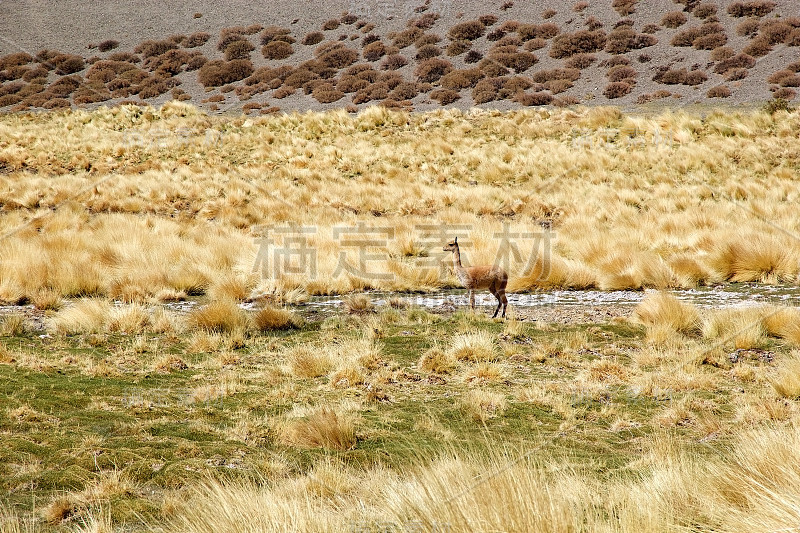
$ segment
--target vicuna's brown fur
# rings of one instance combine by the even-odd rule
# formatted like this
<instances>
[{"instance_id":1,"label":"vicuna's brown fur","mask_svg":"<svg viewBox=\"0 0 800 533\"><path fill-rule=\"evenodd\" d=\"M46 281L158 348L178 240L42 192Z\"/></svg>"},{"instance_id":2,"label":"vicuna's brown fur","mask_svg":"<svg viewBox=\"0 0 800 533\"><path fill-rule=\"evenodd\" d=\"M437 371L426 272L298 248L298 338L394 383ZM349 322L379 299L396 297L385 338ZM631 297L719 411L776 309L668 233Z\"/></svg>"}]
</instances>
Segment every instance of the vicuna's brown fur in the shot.
<instances>
[{"instance_id":1,"label":"vicuna's brown fur","mask_svg":"<svg viewBox=\"0 0 800 533\"><path fill-rule=\"evenodd\" d=\"M454 269L461 284L469 290L470 307L474 310L475 306L474 290L479 289L488 289L499 301L492 318L496 317L502 305L502 315L504 319L508 302L505 293L508 280L508 274L499 266L484 266L466 267L462 266L457 236L453 242L446 245L443 250L453 252Z\"/></svg>"}]
</instances>

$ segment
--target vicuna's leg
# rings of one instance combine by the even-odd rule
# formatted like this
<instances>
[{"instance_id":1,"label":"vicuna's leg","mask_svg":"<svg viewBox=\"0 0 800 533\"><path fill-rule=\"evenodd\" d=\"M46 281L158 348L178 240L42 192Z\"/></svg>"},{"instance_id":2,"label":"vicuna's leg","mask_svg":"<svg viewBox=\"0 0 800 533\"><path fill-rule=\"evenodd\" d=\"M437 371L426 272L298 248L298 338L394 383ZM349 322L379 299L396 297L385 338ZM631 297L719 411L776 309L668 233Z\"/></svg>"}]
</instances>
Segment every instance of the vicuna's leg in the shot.
<instances>
[{"instance_id":1,"label":"vicuna's leg","mask_svg":"<svg viewBox=\"0 0 800 533\"><path fill-rule=\"evenodd\" d=\"M470 308L474 310L475 306L475 302L474 291L475 290L471 289L469 291L469 296Z\"/></svg>"},{"instance_id":2,"label":"vicuna's leg","mask_svg":"<svg viewBox=\"0 0 800 533\"><path fill-rule=\"evenodd\" d=\"M497 298L498 302L497 308L495 310L493 316L492 314L492 318L496 317L500 309L502 301L499 292L496 287L496 284L493 282L489 287L489 291Z\"/></svg>"},{"instance_id":3,"label":"vicuna's leg","mask_svg":"<svg viewBox=\"0 0 800 533\"><path fill-rule=\"evenodd\" d=\"M501 302L503 306L502 317L505 318L508 301L505 294L505 291L507 283L507 279L503 279L505 280L501 280L500 285L497 292L498 299L500 302L498 305L498 310Z\"/></svg>"}]
</instances>

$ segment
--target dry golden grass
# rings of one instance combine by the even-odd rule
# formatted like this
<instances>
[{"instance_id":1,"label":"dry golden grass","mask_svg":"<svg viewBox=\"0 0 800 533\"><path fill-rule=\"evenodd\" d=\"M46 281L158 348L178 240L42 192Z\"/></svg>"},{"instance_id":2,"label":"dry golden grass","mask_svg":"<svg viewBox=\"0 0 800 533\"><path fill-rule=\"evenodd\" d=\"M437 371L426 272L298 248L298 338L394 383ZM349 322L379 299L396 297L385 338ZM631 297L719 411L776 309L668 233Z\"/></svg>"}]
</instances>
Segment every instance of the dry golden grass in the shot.
<instances>
[{"instance_id":1,"label":"dry golden grass","mask_svg":"<svg viewBox=\"0 0 800 533\"><path fill-rule=\"evenodd\" d=\"M447 350L449 355L460 361L491 361L499 357L499 350L496 341L490 333L484 331L480 331L475 333L468 333L455 335L451 340L450 345Z\"/></svg>"},{"instance_id":2,"label":"dry golden grass","mask_svg":"<svg viewBox=\"0 0 800 533\"><path fill-rule=\"evenodd\" d=\"M698 311L691 305L680 302L675 296L665 292L661 292L647 295L637 306L634 311L634 318L650 329L657 327L664 327L682 333L693 333L699 331L700 321Z\"/></svg>"},{"instance_id":3,"label":"dry golden grass","mask_svg":"<svg viewBox=\"0 0 800 533\"><path fill-rule=\"evenodd\" d=\"M282 330L296 328L300 326L302 322L301 318L295 313L286 309L270 307L265 307L255 312L252 318L254 324L257 329L262 332L274 330Z\"/></svg>"},{"instance_id":4,"label":"dry golden grass","mask_svg":"<svg viewBox=\"0 0 800 533\"><path fill-rule=\"evenodd\" d=\"M779 363L777 374L772 380L772 385L778 395L785 398L795 399L800 398L800 354L795 352Z\"/></svg>"},{"instance_id":5,"label":"dry golden grass","mask_svg":"<svg viewBox=\"0 0 800 533\"><path fill-rule=\"evenodd\" d=\"M375 107L353 116L343 111L253 118L209 117L191 106L174 103L143 111L134 106L54 114L8 115L0 118L0 134L10 142L0 150L5 173L0 180L0 194L6 200L0 230L7 233L1 253L0 302L56 301L56 296L105 296L131 303L209 292L214 299L246 299L254 287L263 285L306 294L338 294L369 288L389 290L433 290L453 281L439 275L442 239L432 238L430 226L466 225L474 246L464 252L473 265L507 257L511 291L550 288L665 288L728 280L772 282L797 279L800 244L790 235L798 220L786 199L798 194L796 172L780 155L795 150L798 113L713 112L704 118L674 111L655 116L627 116L612 108L529 110L509 112L443 110L417 115ZM310 276L310 265L272 254L297 235L268 234L272 247L262 251L255 234L268 230L312 225L314 232L300 234L315 251L316 276ZM586 148L573 143L576 132L590 139L610 130L643 142ZM177 134L162 147L126 142L132 132L147 137L148 131L198 133L186 139ZM334 235L334 229L359 225L379 230L364 249L349 245L355 235ZM499 235L511 219L510 232L539 235L512 239L512 249L502 247ZM233 132L218 143L203 142L205 132ZM515 141L497 145L498 131ZM663 144L665 131L671 132L672 144ZM549 240L541 225L553 228Z\"/></svg>"},{"instance_id":6,"label":"dry golden grass","mask_svg":"<svg viewBox=\"0 0 800 533\"><path fill-rule=\"evenodd\" d=\"M297 377L304 378L315 378L326 374L336 365L336 360L329 350L321 349L317 346L306 344L301 344L293 347L286 352L285 357L291 374Z\"/></svg>"},{"instance_id":7,"label":"dry golden grass","mask_svg":"<svg viewBox=\"0 0 800 533\"><path fill-rule=\"evenodd\" d=\"M187 319L190 325L194 327L210 333L228 333L244 329L248 326L248 318L244 311L232 299L212 302L191 312Z\"/></svg>"},{"instance_id":8,"label":"dry golden grass","mask_svg":"<svg viewBox=\"0 0 800 533\"><path fill-rule=\"evenodd\" d=\"M281 436L289 445L310 448L315 448L319 447L333 450L346 451L353 447L356 443L355 427L351 415L324 407L314 411L305 419L289 423L284 429Z\"/></svg>"}]
</instances>

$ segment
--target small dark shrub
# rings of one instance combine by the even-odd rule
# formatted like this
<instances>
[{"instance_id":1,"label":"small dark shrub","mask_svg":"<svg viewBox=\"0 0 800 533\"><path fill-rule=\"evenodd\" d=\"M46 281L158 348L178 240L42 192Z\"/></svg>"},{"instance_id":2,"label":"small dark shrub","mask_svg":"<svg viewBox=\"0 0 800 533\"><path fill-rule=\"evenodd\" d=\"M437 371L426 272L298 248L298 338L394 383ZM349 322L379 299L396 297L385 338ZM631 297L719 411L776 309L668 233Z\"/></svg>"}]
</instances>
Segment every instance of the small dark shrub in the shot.
<instances>
[{"instance_id":1,"label":"small dark shrub","mask_svg":"<svg viewBox=\"0 0 800 533\"><path fill-rule=\"evenodd\" d=\"M788 38L793 28L785 22L778 20L763 22L760 27L760 37L767 40L772 45L784 43Z\"/></svg>"},{"instance_id":2,"label":"small dark shrub","mask_svg":"<svg viewBox=\"0 0 800 533\"><path fill-rule=\"evenodd\" d=\"M419 37L423 35L423 30L417 27L412 27L400 32L389 34L389 38L393 40L393 45L401 49L408 47L416 41Z\"/></svg>"},{"instance_id":3,"label":"small dark shrub","mask_svg":"<svg viewBox=\"0 0 800 533\"><path fill-rule=\"evenodd\" d=\"M534 24L520 24L517 30L518 35L523 41L538 38L547 40L556 37L560 32L559 27L553 23L545 23L540 25Z\"/></svg>"},{"instance_id":4,"label":"small dark shrub","mask_svg":"<svg viewBox=\"0 0 800 533\"><path fill-rule=\"evenodd\" d=\"M637 57L637 61L640 63L645 63L649 62L653 59L650 55L646 54L642 53L644 54L639 54Z\"/></svg>"},{"instance_id":5,"label":"small dark shrub","mask_svg":"<svg viewBox=\"0 0 800 533\"><path fill-rule=\"evenodd\" d=\"M284 83L284 87L291 87L295 89L302 87L309 81L320 78L317 74L304 68L298 68L285 78Z\"/></svg>"},{"instance_id":6,"label":"small dark shrub","mask_svg":"<svg viewBox=\"0 0 800 533\"><path fill-rule=\"evenodd\" d=\"M453 70L452 64L448 61L437 58L432 58L420 62L415 70L415 74L419 80L418 81L431 83L436 81L446 74Z\"/></svg>"},{"instance_id":7,"label":"small dark shrub","mask_svg":"<svg viewBox=\"0 0 800 533\"><path fill-rule=\"evenodd\" d=\"M365 88L370 85L369 81L358 78L352 75L344 75L337 81L336 88L345 93L353 93Z\"/></svg>"},{"instance_id":8,"label":"small dark shrub","mask_svg":"<svg viewBox=\"0 0 800 533\"><path fill-rule=\"evenodd\" d=\"M800 61L794 61L786 66L786 69L791 71L794 72L800 72Z\"/></svg>"},{"instance_id":9,"label":"small dark shrub","mask_svg":"<svg viewBox=\"0 0 800 533\"><path fill-rule=\"evenodd\" d=\"M580 78L580 71L577 69L563 68L556 68L556 69L536 71L531 77L534 82L539 83L544 83L551 80L560 79L566 79L572 81L574 81Z\"/></svg>"},{"instance_id":10,"label":"small dark shrub","mask_svg":"<svg viewBox=\"0 0 800 533\"><path fill-rule=\"evenodd\" d=\"M723 46L713 49L710 55L710 59L713 61L721 61L733 57L735 54L734 50L728 47Z\"/></svg>"},{"instance_id":11,"label":"small dark shrub","mask_svg":"<svg viewBox=\"0 0 800 533\"><path fill-rule=\"evenodd\" d=\"M156 97L168 92L169 88L167 84L163 81L155 78L148 78L139 85L137 93L141 99L148 99ZM77 93L76 95L76 104L77 102Z\"/></svg>"},{"instance_id":12,"label":"small dark shrub","mask_svg":"<svg viewBox=\"0 0 800 533\"><path fill-rule=\"evenodd\" d=\"M206 32L195 32L188 36L183 45L186 48L193 48L202 46L210 39L211 35Z\"/></svg>"},{"instance_id":13,"label":"small dark shrub","mask_svg":"<svg viewBox=\"0 0 800 533\"><path fill-rule=\"evenodd\" d=\"M250 59L250 52L256 48L247 40L237 40L228 45L228 46L225 50L225 60L230 61L236 59Z\"/></svg>"},{"instance_id":14,"label":"small dark shrub","mask_svg":"<svg viewBox=\"0 0 800 533\"><path fill-rule=\"evenodd\" d=\"M659 25L653 24L647 24L642 28L642 33L647 34L652 34L657 33L661 29Z\"/></svg>"},{"instance_id":15,"label":"small dark shrub","mask_svg":"<svg viewBox=\"0 0 800 533\"><path fill-rule=\"evenodd\" d=\"M470 50L466 55L464 59L465 63L470 64L477 63L483 59L483 55L480 51Z\"/></svg>"},{"instance_id":16,"label":"small dark shrub","mask_svg":"<svg viewBox=\"0 0 800 533\"><path fill-rule=\"evenodd\" d=\"M358 21L358 17L356 15L347 13L343 15L340 19L340 23L347 25L351 25L357 22Z\"/></svg>"},{"instance_id":17,"label":"small dark shrub","mask_svg":"<svg viewBox=\"0 0 800 533\"><path fill-rule=\"evenodd\" d=\"M277 41L282 41L293 45L296 41L291 35L291 30L277 26L270 26L262 30L260 37L260 44L265 45Z\"/></svg>"},{"instance_id":18,"label":"small dark shrub","mask_svg":"<svg viewBox=\"0 0 800 533\"><path fill-rule=\"evenodd\" d=\"M635 25L634 21L628 18L618 20L614 25L613 28L616 29L624 27L629 29L633 29L634 23Z\"/></svg>"},{"instance_id":19,"label":"small dark shrub","mask_svg":"<svg viewBox=\"0 0 800 533\"><path fill-rule=\"evenodd\" d=\"M381 64L381 70L396 70L403 67L403 66L407 65L408 61L405 57L399 54L393 54L385 58Z\"/></svg>"},{"instance_id":20,"label":"small dark shrub","mask_svg":"<svg viewBox=\"0 0 800 533\"><path fill-rule=\"evenodd\" d=\"M551 9L546 9L542 14L542 18L544 19L548 19L554 17L557 13L555 10Z\"/></svg>"},{"instance_id":21,"label":"small dark shrub","mask_svg":"<svg viewBox=\"0 0 800 533\"><path fill-rule=\"evenodd\" d=\"M728 41L727 36L723 33L712 33L704 35L694 40L692 44L695 49L702 50L712 50L716 48L724 46Z\"/></svg>"},{"instance_id":22,"label":"small dark shrub","mask_svg":"<svg viewBox=\"0 0 800 533\"><path fill-rule=\"evenodd\" d=\"M318 44L324 40L324 33L317 31L311 32L305 35L301 42L304 45L314 45Z\"/></svg>"},{"instance_id":23,"label":"small dark shrub","mask_svg":"<svg viewBox=\"0 0 800 533\"><path fill-rule=\"evenodd\" d=\"M426 45L436 44L442 41L441 36L431 33L425 33L416 39L414 43L415 47L419 49L420 48Z\"/></svg>"},{"instance_id":24,"label":"small dark shrub","mask_svg":"<svg viewBox=\"0 0 800 533\"><path fill-rule=\"evenodd\" d=\"M519 93L514 96L514 101L523 106L537 106L550 105L553 101L553 97L551 94L544 92L535 92L533 93Z\"/></svg>"},{"instance_id":25,"label":"small dark shrub","mask_svg":"<svg viewBox=\"0 0 800 533\"><path fill-rule=\"evenodd\" d=\"M717 15L717 5L710 3L704 3L698 5L693 9L692 14L696 17L700 19L706 19L713 16Z\"/></svg>"},{"instance_id":26,"label":"small dark shrub","mask_svg":"<svg viewBox=\"0 0 800 533\"><path fill-rule=\"evenodd\" d=\"M134 64L138 63L142 60L138 56L129 52L116 52L109 55L108 59L112 61L128 62Z\"/></svg>"},{"instance_id":27,"label":"small dark shrub","mask_svg":"<svg viewBox=\"0 0 800 533\"><path fill-rule=\"evenodd\" d=\"M688 19L686 15L682 12L678 11L674 11L666 14L662 17L661 22L662 25L667 28L674 29L686 23Z\"/></svg>"},{"instance_id":28,"label":"small dark shrub","mask_svg":"<svg viewBox=\"0 0 800 533\"><path fill-rule=\"evenodd\" d=\"M639 49L655 45L657 43L657 39L651 35L645 34L638 34L633 30L622 27L614 30L608 34L607 43L604 50L612 54L623 54L634 49Z\"/></svg>"},{"instance_id":29,"label":"small dark shrub","mask_svg":"<svg viewBox=\"0 0 800 533\"><path fill-rule=\"evenodd\" d=\"M576 2L573 6L573 11L579 13L583 11L589 7L589 3L585 1L578 1L580 2Z\"/></svg>"},{"instance_id":30,"label":"small dark shrub","mask_svg":"<svg viewBox=\"0 0 800 533\"><path fill-rule=\"evenodd\" d=\"M505 22L497 29L506 33L513 32L517 32L520 25L519 21L515 20L510 20Z\"/></svg>"},{"instance_id":31,"label":"small dark shrub","mask_svg":"<svg viewBox=\"0 0 800 533\"><path fill-rule=\"evenodd\" d=\"M602 28L604 25L602 21L593 16L589 16L584 23L584 24L589 30L593 31Z\"/></svg>"},{"instance_id":32,"label":"small dark shrub","mask_svg":"<svg viewBox=\"0 0 800 533\"><path fill-rule=\"evenodd\" d=\"M386 54L386 48L384 44L380 41L374 41L363 48L362 53L363 57L368 61L377 61Z\"/></svg>"},{"instance_id":33,"label":"small dark shrub","mask_svg":"<svg viewBox=\"0 0 800 533\"><path fill-rule=\"evenodd\" d=\"M637 71L633 67L621 65L613 67L606 73L606 75L610 82L617 82L622 81L628 79L634 79L637 75Z\"/></svg>"},{"instance_id":34,"label":"small dark shrub","mask_svg":"<svg viewBox=\"0 0 800 533\"><path fill-rule=\"evenodd\" d=\"M758 19L750 18L743 21L737 26L736 31L737 35L742 36L748 36L752 37L756 35L758 31L760 24Z\"/></svg>"},{"instance_id":35,"label":"small dark shrub","mask_svg":"<svg viewBox=\"0 0 800 533\"><path fill-rule=\"evenodd\" d=\"M774 73L767 78L767 81L772 84L776 84L785 87L796 87L800 86L800 76L792 71L787 69L783 69Z\"/></svg>"},{"instance_id":36,"label":"small dark shrub","mask_svg":"<svg viewBox=\"0 0 800 533\"><path fill-rule=\"evenodd\" d=\"M395 86L389 94L389 98L396 100L410 100L418 95L419 91L416 83L410 82L401 82Z\"/></svg>"},{"instance_id":37,"label":"small dark shrub","mask_svg":"<svg viewBox=\"0 0 800 533\"><path fill-rule=\"evenodd\" d=\"M786 87L782 87L784 88L780 88L773 92L773 98L774 98L773 102L782 100L784 101L793 100L796 96L796 91ZM791 110L790 108L786 110Z\"/></svg>"},{"instance_id":38,"label":"small dark shrub","mask_svg":"<svg viewBox=\"0 0 800 533\"><path fill-rule=\"evenodd\" d=\"M599 64L600 67L605 67L610 68L619 65L630 65L631 61L627 57L623 56L613 56L606 60L601 61Z\"/></svg>"},{"instance_id":39,"label":"small dark shrub","mask_svg":"<svg viewBox=\"0 0 800 533\"><path fill-rule=\"evenodd\" d=\"M365 47L370 44L374 42L377 42L381 40L379 36L375 34L369 34L365 36L364 36L361 41L362 47ZM355 40L352 37L351 35L351 39L351 40ZM355 35L356 39L358 38L357 34L356 36Z\"/></svg>"},{"instance_id":40,"label":"small dark shrub","mask_svg":"<svg viewBox=\"0 0 800 533\"><path fill-rule=\"evenodd\" d=\"M54 98L45 102L42 107L46 109L58 109L69 108L70 104L69 100L62 98Z\"/></svg>"},{"instance_id":41,"label":"small dark shrub","mask_svg":"<svg viewBox=\"0 0 800 533\"><path fill-rule=\"evenodd\" d=\"M97 47L100 52L107 52L113 49L118 47L119 42L115 40L106 40L99 43Z\"/></svg>"},{"instance_id":42,"label":"small dark shrub","mask_svg":"<svg viewBox=\"0 0 800 533\"><path fill-rule=\"evenodd\" d=\"M478 63L478 68L488 77L494 78L506 75L510 72L506 67L491 57L487 57Z\"/></svg>"},{"instance_id":43,"label":"small dark shrub","mask_svg":"<svg viewBox=\"0 0 800 533\"><path fill-rule=\"evenodd\" d=\"M558 59L566 58L579 53L589 53L598 51L604 48L606 43L606 34L601 30L592 31L583 30L573 33L560 35L554 38L549 56Z\"/></svg>"},{"instance_id":44,"label":"small dark shrub","mask_svg":"<svg viewBox=\"0 0 800 533\"><path fill-rule=\"evenodd\" d=\"M487 14L479 17L479 21L486 27L492 26L497 23L498 19L497 15L491 14Z\"/></svg>"},{"instance_id":45,"label":"small dark shrub","mask_svg":"<svg viewBox=\"0 0 800 533\"><path fill-rule=\"evenodd\" d=\"M581 70L587 68L593 64L597 59L595 55L591 54L582 53L574 55L568 59L564 63L567 68L577 69Z\"/></svg>"},{"instance_id":46,"label":"small dark shrub","mask_svg":"<svg viewBox=\"0 0 800 533\"><path fill-rule=\"evenodd\" d=\"M489 33L488 33L486 37L488 41L497 41L501 39L505 36L507 35L507 33L501 29L497 29L493 31Z\"/></svg>"},{"instance_id":47,"label":"small dark shrub","mask_svg":"<svg viewBox=\"0 0 800 533\"><path fill-rule=\"evenodd\" d=\"M379 75L376 81L384 83L388 86L391 91L401 84L406 82L405 78L401 75L395 72L384 72Z\"/></svg>"},{"instance_id":48,"label":"small dark shrub","mask_svg":"<svg viewBox=\"0 0 800 533\"><path fill-rule=\"evenodd\" d=\"M635 12L635 5L638 0L612 0L612 7L622 16L626 16Z\"/></svg>"},{"instance_id":49,"label":"small dark shrub","mask_svg":"<svg viewBox=\"0 0 800 533\"><path fill-rule=\"evenodd\" d=\"M695 40L703 36L703 30L698 26L688 28L679 32L674 35L671 41L671 46L682 47L688 47L692 46Z\"/></svg>"},{"instance_id":50,"label":"small dark shrub","mask_svg":"<svg viewBox=\"0 0 800 533\"><path fill-rule=\"evenodd\" d=\"M356 62L359 56L358 51L344 47L338 47L324 53L318 57L319 62L323 65L330 68L339 69L349 66Z\"/></svg>"},{"instance_id":51,"label":"small dark shrub","mask_svg":"<svg viewBox=\"0 0 800 533\"><path fill-rule=\"evenodd\" d=\"M755 38L741 51L745 54L755 57L760 57L765 55L772 51L772 47L767 39L760 37Z\"/></svg>"},{"instance_id":52,"label":"small dark shrub","mask_svg":"<svg viewBox=\"0 0 800 533\"><path fill-rule=\"evenodd\" d=\"M177 49L178 45L172 41L168 40L146 40L135 47L133 51L145 58L160 55L171 49Z\"/></svg>"},{"instance_id":53,"label":"small dark shrub","mask_svg":"<svg viewBox=\"0 0 800 533\"><path fill-rule=\"evenodd\" d=\"M186 71L192 71L200 69L208 60L204 55L200 54L190 58L186 65Z\"/></svg>"},{"instance_id":54,"label":"small dark shrub","mask_svg":"<svg viewBox=\"0 0 800 533\"><path fill-rule=\"evenodd\" d=\"M667 69L662 68L653 78L654 81L661 83L673 85L676 84L680 84L692 86L701 84L707 80L707 76L701 71L697 70L689 72L685 69Z\"/></svg>"},{"instance_id":55,"label":"small dark shrub","mask_svg":"<svg viewBox=\"0 0 800 533\"><path fill-rule=\"evenodd\" d=\"M735 81L743 79L747 77L748 70L744 68L735 68L728 70L725 74L725 81Z\"/></svg>"},{"instance_id":56,"label":"small dark shrub","mask_svg":"<svg viewBox=\"0 0 800 533\"><path fill-rule=\"evenodd\" d=\"M543 86L553 94L558 94L566 91L570 89L573 85L572 81L565 79L557 79L553 80L550 80L544 83Z\"/></svg>"},{"instance_id":57,"label":"small dark shrub","mask_svg":"<svg viewBox=\"0 0 800 533\"><path fill-rule=\"evenodd\" d=\"M472 68L474 69L455 70L442 77L440 80L440 86L446 89L457 90L474 87L485 75L479 68Z\"/></svg>"},{"instance_id":58,"label":"small dark shrub","mask_svg":"<svg viewBox=\"0 0 800 533\"><path fill-rule=\"evenodd\" d=\"M65 98L77 90L81 83L79 78L75 76L63 76L48 86L48 92L55 97Z\"/></svg>"},{"instance_id":59,"label":"small dark shrub","mask_svg":"<svg viewBox=\"0 0 800 533\"><path fill-rule=\"evenodd\" d=\"M633 87L629 84L625 82L612 82L607 85L604 90L603 94L609 99L614 99L622 97L628 94L632 91Z\"/></svg>"},{"instance_id":60,"label":"small dark shrub","mask_svg":"<svg viewBox=\"0 0 800 533\"><path fill-rule=\"evenodd\" d=\"M234 60L227 62L221 60L207 61L199 70L198 75L198 81L205 87L216 87L244 79L253 73L253 68L252 63L248 60Z\"/></svg>"},{"instance_id":61,"label":"small dark shrub","mask_svg":"<svg viewBox=\"0 0 800 533\"><path fill-rule=\"evenodd\" d=\"M431 99L438 101L440 105L447 105L452 103L460 99L460 94L456 91L448 89L436 89L430 93Z\"/></svg>"},{"instance_id":62,"label":"small dark shrub","mask_svg":"<svg viewBox=\"0 0 800 533\"><path fill-rule=\"evenodd\" d=\"M796 47L800 47L800 28L796 28L791 31L785 42L786 46Z\"/></svg>"},{"instance_id":63,"label":"small dark shrub","mask_svg":"<svg viewBox=\"0 0 800 533\"><path fill-rule=\"evenodd\" d=\"M56 69L56 73L60 75L66 75L76 73L84 69L85 67L85 60L80 56L68 54L61 54L53 59Z\"/></svg>"},{"instance_id":64,"label":"small dark shrub","mask_svg":"<svg viewBox=\"0 0 800 533\"><path fill-rule=\"evenodd\" d=\"M524 49L527 51L531 51L538 50L544 48L547 44L547 40L540 38L535 38L528 41L524 43Z\"/></svg>"},{"instance_id":65,"label":"small dark shrub","mask_svg":"<svg viewBox=\"0 0 800 533\"><path fill-rule=\"evenodd\" d=\"M735 17L747 17L751 16L758 17L762 17L770 13L776 6L776 2L761 0L756 1L740 2L733 2L728 6L727 11L729 14Z\"/></svg>"},{"instance_id":66,"label":"small dark shrub","mask_svg":"<svg viewBox=\"0 0 800 533\"><path fill-rule=\"evenodd\" d=\"M415 59L419 61L432 58L441 55L441 50L438 46L431 44L427 44L418 49Z\"/></svg>"},{"instance_id":67,"label":"small dark shrub","mask_svg":"<svg viewBox=\"0 0 800 533\"><path fill-rule=\"evenodd\" d=\"M452 40L464 40L471 41L481 37L485 33L485 28L484 24L477 20L475 21L469 21L457 24L450 28L448 32L448 37Z\"/></svg>"},{"instance_id":68,"label":"small dark shrub","mask_svg":"<svg viewBox=\"0 0 800 533\"><path fill-rule=\"evenodd\" d=\"M338 28L340 24L340 20L333 19L326 21L322 26L322 30L327 31L333 30Z\"/></svg>"},{"instance_id":69,"label":"small dark shrub","mask_svg":"<svg viewBox=\"0 0 800 533\"><path fill-rule=\"evenodd\" d=\"M726 86L722 85L723 86L717 86L712 88L708 90L706 94L708 98L727 98L732 94L730 89Z\"/></svg>"},{"instance_id":70,"label":"small dark shrub","mask_svg":"<svg viewBox=\"0 0 800 533\"><path fill-rule=\"evenodd\" d=\"M0 70L5 70L10 68L29 64L35 59L29 54L22 52L19 53L13 53L0 57ZM47 57L47 60L51 60L56 56Z\"/></svg>"},{"instance_id":71,"label":"small dark shrub","mask_svg":"<svg viewBox=\"0 0 800 533\"><path fill-rule=\"evenodd\" d=\"M43 67L39 66L30 69L25 72L22 77L23 81L30 82L34 81L34 80L47 78L48 74L48 70Z\"/></svg>"},{"instance_id":72,"label":"small dark shrub","mask_svg":"<svg viewBox=\"0 0 800 533\"><path fill-rule=\"evenodd\" d=\"M460 41L453 41L447 46L446 50L446 54L451 57L458 56L470 50L472 43L469 41L458 40Z\"/></svg>"},{"instance_id":73,"label":"small dark shrub","mask_svg":"<svg viewBox=\"0 0 800 533\"><path fill-rule=\"evenodd\" d=\"M476 105L485 103L498 99L499 84L496 79L481 79L472 90L472 97L473 101Z\"/></svg>"},{"instance_id":74,"label":"small dark shrub","mask_svg":"<svg viewBox=\"0 0 800 533\"><path fill-rule=\"evenodd\" d=\"M293 47L289 43L282 41L272 41L262 47L262 54L266 59L275 60L281 60L290 57L294 52Z\"/></svg>"},{"instance_id":75,"label":"small dark shrub","mask_svg":"<svg viewBox=\"0 0 800 533\"><path fill-rule=\"evenodd\" d=\"M517 36L513 35L508 35L497 41L493 47L496 48L508 46L517 47L521 46L523 43L521 39Z\"/></svg>"},{"instance_id":76,"label":"small dark shrub","mask_svg":"<svg viewBox=\"0 0 800 533\"><path fill-rule=\"evenodd\" d=\"M741 69L749 69L756 65L756 60L748 54L741 53L727 59L721 61L714 67L714 72L717 73L723 74L732 69L738 68Z\"/></svg>"},{"instance_id":77,"label":"small dark shrub","mask_svg":"<svg viewBox=\"0 0 800 533\"><path fill-rule=\"evenodd\" d=\"M409 26L415 27L423 29L428 29L432 27L441 16L437 13L428 13L417 19L413 20L409 22Z\"/></svg>"},{"instance_id":78,"label":"small dark shrub","mask_svg":"<svg viewBox=\"0 0 800 533\"><path fill-rule=\"evenodd\" d=\"M322 83L314 88L311 94L314 99L321 103L330 103L338 101L345 96L345 93L336 89L329 83Z\"/></svg>"},{"instance_id":79,"label":"small dark shrub","mask_svg":"<svg viewBox=\"0 0 800 533\"><path fill-rule=\"evenodd\" d=\"M284 85L272 92L272 97L278 99L282 99L292 95L296 92L296 88L289 86Z\"/></svg>"}]
</instances>

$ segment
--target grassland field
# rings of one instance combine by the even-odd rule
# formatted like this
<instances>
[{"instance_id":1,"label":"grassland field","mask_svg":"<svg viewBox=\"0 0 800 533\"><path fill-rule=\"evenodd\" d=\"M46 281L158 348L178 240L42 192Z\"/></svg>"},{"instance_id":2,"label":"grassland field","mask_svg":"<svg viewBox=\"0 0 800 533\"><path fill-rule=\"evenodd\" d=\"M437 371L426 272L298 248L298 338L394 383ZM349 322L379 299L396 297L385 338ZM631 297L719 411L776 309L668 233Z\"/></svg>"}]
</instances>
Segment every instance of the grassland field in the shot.
<instances>
[{"instance_id":1,"label":"grassland field","mask_svg":"<svg viewBox=\"0 0 800 533\"><path fill-rule=\"evenodd\" d=\"M0 531L165 532L255 531L800 531L800 404L800 311L793 304L700 308L677 299L669 290L736 283L797 285L799 273L800 113L720 110L636 115L609 108L409 113L380 108L260 117L212 117L187 104L171 102L158 109L134 107L0 116L0 485ZM590 289L650 291L633 311L607 320L552 322L509 308L508 320L490 320L485 309L428 309L391 296L376 306L372 293L423 294L459 286L441 245L456 233L468 265L504 263L511 293ZM307 304L318 296L336 296L342 303L321 314Z\"/></svg>"}]
</instances>

